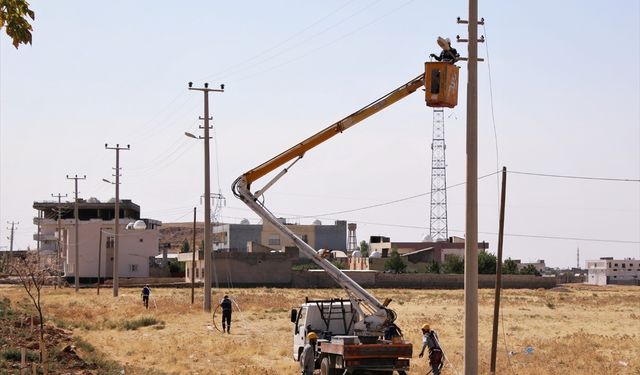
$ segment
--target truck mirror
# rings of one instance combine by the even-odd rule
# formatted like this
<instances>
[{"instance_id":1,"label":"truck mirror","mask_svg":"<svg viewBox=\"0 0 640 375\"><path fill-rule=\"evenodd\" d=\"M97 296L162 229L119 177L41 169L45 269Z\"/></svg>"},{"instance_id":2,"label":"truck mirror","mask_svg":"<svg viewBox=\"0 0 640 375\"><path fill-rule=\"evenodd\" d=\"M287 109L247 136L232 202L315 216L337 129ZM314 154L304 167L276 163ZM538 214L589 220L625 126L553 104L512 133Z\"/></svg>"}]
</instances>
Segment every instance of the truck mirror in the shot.
<instances>
[{"instance_id":1,"label":"truck mirror","mask_svg":"<svg viewBox=\"0 0 640 375\"><path fill-rule=\"evenodd\" d=\"M290 319L292 323L296 323L297 319L297 311L296 309L292 309L291 312Z\"/></svg>"}]
</instances>

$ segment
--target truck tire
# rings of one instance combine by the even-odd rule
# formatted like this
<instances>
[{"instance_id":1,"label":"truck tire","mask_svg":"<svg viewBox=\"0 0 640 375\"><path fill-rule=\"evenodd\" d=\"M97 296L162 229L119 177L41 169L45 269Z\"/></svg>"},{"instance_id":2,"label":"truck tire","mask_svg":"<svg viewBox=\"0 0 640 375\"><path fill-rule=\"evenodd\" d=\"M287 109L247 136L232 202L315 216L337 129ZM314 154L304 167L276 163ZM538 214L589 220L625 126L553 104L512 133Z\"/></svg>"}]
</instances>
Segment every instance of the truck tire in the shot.
<instances>
[{"instance_id":1,"label":"truck tire","mask_svg":"<svg viewBox=\"0 0 640 375\"><path fill-rule=\"evenodd\" d=\"M320 371L321 375L335 375L335 363L333 363L329 357L324 357L321 362Z\"/></svg>"}]
</instances>

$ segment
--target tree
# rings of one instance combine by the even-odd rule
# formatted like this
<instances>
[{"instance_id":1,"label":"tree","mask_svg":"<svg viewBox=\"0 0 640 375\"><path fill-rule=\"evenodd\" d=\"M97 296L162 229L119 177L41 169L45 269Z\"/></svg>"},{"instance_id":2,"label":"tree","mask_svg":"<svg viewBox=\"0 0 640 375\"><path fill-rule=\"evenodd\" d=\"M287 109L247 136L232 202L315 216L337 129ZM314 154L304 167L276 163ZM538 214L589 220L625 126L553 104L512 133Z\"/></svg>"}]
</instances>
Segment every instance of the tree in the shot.
<instances>
[{"instance_id":1,"label":"tree","mask_svg":"<svg viewBox=\"0 0 640 375\"><path fill-rule=\"evenodd\" d=\"M447 274L464 274L464 262L462 257L455 255L447 255L443 264L442 265L442 273Z\"/></svg>"},{"instance_id":2,"label":"tree","mask_svg":"<svg viewBox=\"0 0 640 375\"><path fill-rule=\"evenodd\" d=\"M368 257L369 255L369 249L370 249L369 245L366 241L362 240L359 245L362 257Z\"/></svg>"},{"instance_id":3,"label":"tree","mask_svg":"<svg viewBox=\"0 0 640 375\"><path fill-rule=\"evenodd\" d=\"M29 7L29 3L25 0L0 0L0 29L4 27L7 35L12 39L12 43L17 50L20 44L32 44L32 27L28 19L35 20L35 14Z\"/></svg>"},{"instance_id":4,"label":"tree","mask_svg":"<svg viewBox=\"0 0 640 375\"><path fill-rule=\"evenodd\" d=\"M517 264L513 259L509 258L503 262L502 273L505 274L518 274L518 269Z\"/></svg>"},{"instance_id":5,"label":"tree","mask_svg":"<svg viewBox=\"0 0 640 375\"><path fill-rule=\"evenodd\" d=\"M486 251L480 251L478 255L478 274L496 274L496 264L497 260L496 256Z\"/></svg>"},{"instance_id":6,"label":"tree","mask_svg":"<svg viewBox=\"0 0 640 375\"><path fill-rule=\"evenodd\" d=\"M441 272L441 268L440 263L439 263L435 261L430 261L426 266L426 273L438 274Z\"/></svg>"},{"instance_id":7,"label":"tree","mask_svg":"<svg viewBox=\"0 0 640 375\"><path fill-rule=\"evenodd\" d=\"M406 270L406 265L401 258L397 250L393 248L389 259L386 260L384 266L385 271L390 271L394 273L402 273Z\"/></svg>"},{"instance_id":8,"label":"tree","mask_svg":"<svg viewBox=\"0 0 640 375\"><path fill-rule=\"evenodd\" d=\"M540 272L537 270L533 264L529 264L521 270L520 269L520 274L526 275L530 275L541 276Z\"/></svg>"},{"instance_id":9,"label":"tree","mask_svg":"<svg viewBox=\"0 0 640 375\"><path fill-rule=\"evenodd\" d=\"M41 266L38 256L33 252L28 252L26 256L14 259L9 268L15 276L17 276L22 286L31 300L39 316L40 346L40 359L44 360L44 316L42 310L41 293L42 289L45 284L46 278L49 274L47 266Z\"/></svg>"},{"instance_id":10,"label":"tree","mask_svg":"<svg viewBox=\"0 0 640 375\"><path fill-rule=\"evenodd\" d=\"M180 252L182 253L186 253L190 252L190 247L189 243L187 239L184 239L181 245L181 249Z\"/></svg>"}]
</instances>

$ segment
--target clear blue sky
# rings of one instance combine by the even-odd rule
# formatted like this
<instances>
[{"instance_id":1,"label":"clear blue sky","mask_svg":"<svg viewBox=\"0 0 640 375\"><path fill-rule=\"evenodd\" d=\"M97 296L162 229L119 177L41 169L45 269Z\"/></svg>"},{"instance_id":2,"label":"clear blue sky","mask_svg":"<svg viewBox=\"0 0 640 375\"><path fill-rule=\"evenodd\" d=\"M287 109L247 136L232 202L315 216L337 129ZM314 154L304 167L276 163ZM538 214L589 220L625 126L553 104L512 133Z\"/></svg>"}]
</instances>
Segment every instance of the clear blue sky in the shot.
<instances>
[{"instance_id":1,"label":"clear blue sky","mask_svg":"<svg viewBox=\"0 0 640 375\"><path fill-rule=\"evenodd\" d=\"M436 36L466 37L466 26L456 24L456 17L468 18L465 1L386 0L233 2L223 1L166 2L162 1L33 1L35 15L33 45L14 50L4 32L0 39L0 248L9 247L6 221L19 221L15 248L35 247L32 202L52 199L50 193L73 194L73 182L65 179L66 174L88 175L80 184L80 197L112 198L114 188L100 180L111 177L115 156L104 144L131 144L131 151L121 152L122 180L121 197L141 204L143 216L166 221L188 221L195 205L202 220L202 143L184 136L185 130L197 134L203 95L187 91L187 82L227 85L224 93L211 96L216 138L212 182L228 200L221 217L227 222L258 218L231 194L230 186L235 177L418 75L429 53L437 51ZM480 55L489 59L479 67L479 175L490 174L504 165L515 171L564 175L640 179L640 3L634 0L543 2L480 1L479 14L486 19L486 45L480 45ZM268 207L277 214L310 224L316 217L326 223L339 219L358 222L358 241L373 235L388 235L395 241L418 241L429 231L429 195L373 209L333 214L428 192L430 187L432 112L417 93L309 153L266 196ZM508 180L505 255L527 261L544 258L550 266L575 266L578 246L583 260L606 256L640 258L640 183L550 178L510 174ZM446 112L448 185L465 182L466 64L462 63L460 106ZM494 175L479 182L479 237L497 249L498 181ZM448 195L450 235L463 235L465 211L464 186L451 188ZM466 44L453 44L465 56ZM490 112L493 103L495 130Z\"/></svg>"}]
</instances>

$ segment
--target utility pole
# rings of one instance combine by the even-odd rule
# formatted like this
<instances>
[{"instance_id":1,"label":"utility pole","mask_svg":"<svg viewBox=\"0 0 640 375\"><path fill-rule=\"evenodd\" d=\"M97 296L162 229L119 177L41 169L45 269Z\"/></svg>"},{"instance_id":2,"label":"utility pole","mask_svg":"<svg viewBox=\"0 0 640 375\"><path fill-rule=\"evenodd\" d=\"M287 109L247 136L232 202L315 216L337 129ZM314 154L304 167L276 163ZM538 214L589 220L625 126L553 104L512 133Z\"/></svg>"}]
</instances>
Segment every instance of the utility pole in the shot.
<instances>
[{"instance_id":1,"label":"utility pole","mask_svg":"<svg viewBox=\"0 0 640 375\"><path fill-rule=\"evenodd\" d=\"M211 312L211 283L212 279L211 270L211 265L212 261L211 254L212 249L211 234L211 203L209 197L211 196L210 189L210 160L209 139L210 141L209 131L210 127L209 122L209 104L208 100L209 92L224 92L224 84L220 84L220 89L210 89L208 83L204 83L204 88L194 88L192 82L189 82L189 90L202 91L204 95L204 117L199 118L204 121L204 126L200 126L204 131L204 136L200 139L204 139L204 180L205 210L204 259L205 266L204 271L205 275L204 280L204 301L203 308L205 312ZM187 134L187 135L195 138L195 136Z\"/></svg>"},{"instance_id":2,"label":"utility pole","mask_svg":"<svg viewBox=\"0 0 640 375\"><path fill-rule=\"evenodd\" d=\"M70 177L67 174L66 178L70 180L73 179L75 182L74 208L75 230L75 245L74 268L74 281L75 291L78 292L79 290L79 251L80 245L79 232L79 228L78 195L78 180L86 180L86 174L82 177L78 177L76 174L75 177Z\"/></svg>"},{"instance_id":3,"label":"utility pole","mask_svg":"<svg viewBox=\"0 0 640 375\"><path fill-rule=\"evenodd\" d=\"M195 271L196 249L196 207L194 207L193 226L193 246L191 274L191 301L192 305L194 303L195 277Z\"/></svg>"},{"instance_id":4,"label":"utility pole","mask_svg":"<svg viewBox=\"0 0 640 375\"><path fill-rule=\"evenodd\" d=\"M61 216L62 212L61 207L61 197L67 197L67 193L64 196L59 193L57 195L51 194L51 197L58 198L57 217L57 230L58 236L56 252L56 268L57 274L56 281L58 288L60 285L60 279L62 271L61 263L62 253L62 243L61 220Z\"/></svg>"},{"instance_id":5,"label":"utility pole","mask_svg":"<svg viewBox=\"0 0 640 375\"><path fill-rule=\"evenodd\" d=\"M119 154L120 150L130 150L130 144L125 147L120 147L118 143L115 147L110 147L105 143L105 149L116 150L115 184L115 223L113 267L113 296L117 298L119 289L118 276L118 262L119 240L119 186L120 184L119 179L120 175L119 158Z\"/></svg>"},{"instance_id":6,"label":"utility pole","mask_svg":"<svg viewBox=\"0 0 640 375\"><path fill-rule=\"evenodd\" d=\"M6 238L10 240L10 245L9 262L9 266L12 262L13 258L12 254L13 250L14 236L14 231L18 228L15 228L15 225L19 224L19 222L12 222L14 221L8 222L7 220L7 224L11 224L11 228L6 228L11 231L10 232L10 236Z\"/></svg>"},{"instance_id":7,"label":"utility pole","mask_svg":"<svg viewBox=\"0 0 640 375\"><path fill-rule=\"evenodd\" d=\"M468 17L466 21L458 19L458 23L468 24L468 49L467 115L466 144L466 202L464 296L465 312L464 335L464 375L478 375L478 220L477 189L478 164L477 155L477 132L477 70L478 56L477 51L478 41L478 25L483 24L484 20L478 21L478 0L469 0Z\"/></svg>"},{"instance_id":8,"label":"utility pole","mask_svg":"<svg viewBox=\"0 0 640 375\"><path fill-rule=\"evenodd\" d=\"M496 281L493 324L491 353L490 368L490 374L495 374L496 366L496 354L497 346L498 326L501 292L502 262L504 230L504 222L506 199L506 187L507 169L503 165L502 174L502 184L501 199L499 223L498 247L496 265Z\"/></svg>"}]
</instances>

